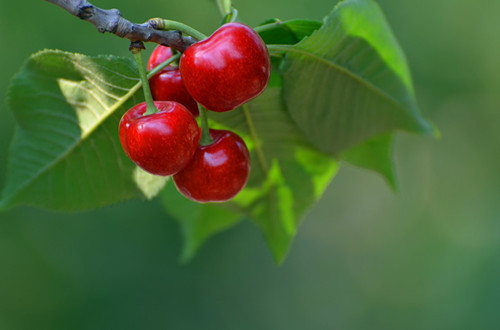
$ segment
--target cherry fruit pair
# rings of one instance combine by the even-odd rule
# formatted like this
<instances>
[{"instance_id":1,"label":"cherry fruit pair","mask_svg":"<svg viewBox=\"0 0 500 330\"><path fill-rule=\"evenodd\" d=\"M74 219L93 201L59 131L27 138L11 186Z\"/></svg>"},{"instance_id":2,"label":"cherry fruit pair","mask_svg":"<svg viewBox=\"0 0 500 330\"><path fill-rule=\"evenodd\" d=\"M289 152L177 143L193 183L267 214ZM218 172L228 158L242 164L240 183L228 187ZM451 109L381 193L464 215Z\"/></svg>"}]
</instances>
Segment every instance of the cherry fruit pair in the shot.
<instances>
[{"instance_id":1,"label":"cherry fruit pair","mask_svg":"<svg viewBox=\"0 0 500 330\"><path fill-rule=\"evenodd\" d=\"M195 118L198 113L197 102L209 110L220 112L232 110L261 94L267 85L270 74L270 60L265 44L255 31L245 25L238 23L229 23L218 29L212 36L189 47L180 58L180 67L168 66L151 79L151 88L158 112L146 116L146 103L141 103L131 108L122 118L119 130L121 142L125 152L135 163L145 170L156 175L173 175L173 179L179 191L186 197L199 202L224 202L235 196L246 184L250 169L250 160L248 150L243 140L233 132L222 130L209 130L213 142L207 145L200 145L200 130ZM149 70L172 56L170 49L159 45L154 51L148 64Z\"/></svg>"},{"instance_id":2,"label":"cherry fruit pair","mask_svg":"<svg viewBox=\"0 0 500 330\"><path fill-rule=\"evenodd\" d=\"M238 23L230 23L224 25L216 31L207 39L196 43L188 48L183 54L180 60L180 67L168 66L150 80L152 94L154 99L160 101L176 101L187 107L194 115L198 115L197 102L209 110L219 112L229 111L236 108L261 94L266 87L270 77L270 58L266 46L258 34L248 26ZM148 63L148 70L152 69L172 56L171 48L159 45L153 52Z\"/></svg>"},{"instance_id":3,"label":"cherry fruit pair","mask_svg":"<svg viewBox=\"0 0 500 330\"><path fill-rule=\"evenodd\" d=\"M187 108L177 102L163 101L156 101L159 112L149 115L143 115L146 110L146 103L140 103L129 110L123 117L120 123L119 132L122 145L127 156L143 169L153 174L164 176L172 175L178 190L186 197L198 202L219 202L226 201L234 197L245 186L250 170L250 160L248 150L243 140L233 132L222 130L210 130L210 135L214 142L208 145L199 145L200 131L197 122Z\"/></svg>"}]
</instances>

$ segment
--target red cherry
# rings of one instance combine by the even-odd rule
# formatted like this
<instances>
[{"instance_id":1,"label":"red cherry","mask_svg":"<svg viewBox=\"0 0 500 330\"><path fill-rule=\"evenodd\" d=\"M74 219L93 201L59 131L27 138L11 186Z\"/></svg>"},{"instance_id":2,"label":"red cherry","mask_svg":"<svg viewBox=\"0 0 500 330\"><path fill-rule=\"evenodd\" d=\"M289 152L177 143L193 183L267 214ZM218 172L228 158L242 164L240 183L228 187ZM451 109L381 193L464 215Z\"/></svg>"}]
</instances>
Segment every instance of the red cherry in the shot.
<instances>
[{"instance_id":1,"label":"red cherry","mask_svg":"<svg viewBox=\"0 0 500 330\"><path fill-rule=\"evenodd\" d=\"M119 133L122 147L129 158L146 171L156 175L167 176L177 173L189 163L197 147L200 137L200 131L195 118L183 105L175 102L168 102L158 101L154 103L160 112L148 115L143 115L146 111L147 107L145 102L136 105L127 111L122 118L119 125Z\"/></svg>"},{"instance_id":2,"label":"red cherry","mask_svg":"<svg viewBox=\"0 0 500 330\"><path fill-rule=\"evenodd\" d=\"M199 145L190 163L182 170L173 176L174 181L179 191L186 197L194 201L201 202L224 202L234 197L237 193L241 191L247 182L250 170L250 159L248 150L243 140L236 134L232 132L223 130L210 130L210 134L214 142L205 146Z\"/></svg>"},{"instance_id":3,"label":"red cherry","mask_svg":"<svg viewBox=\"0 0 500 330\"><path fill-rule=\"evenodd\" d=\"M154 69L154 68L162 63L172 57L172 52L170 47L167 47L162 45L158 45L153 51L149 59L147 69L150 70Z\"/></svg>"},{"instance_id":4,"label":"red cherry","mask_svg":"<svg viewBox=\"0 0 500 330\"><path fill-rule=\"evenodd\" d=\"M181 75L187 90L195 100L210 110L220 112L229 111L256 97L262 93L266 87L270 76L270 57L266 46L258 34L252 28L240 23L228 23L219 28L208 38L194 44L187 49L181 57L180 64Z\"/></svg>"},{"instance_id":5,"label":"red cherry","mask_svg":"<svg viewBox=\"0 0 500 330\"><path fill-rule=\"evenodd\" d=\"M151 92L154 100L157 101L174 101L180 103L186 107L195 117L199 115L198 106L196 102L187 91L183 83L180 72L178 67L171 66L169 65L163 69L149 80ZM152 53L148 62L148 70L151 70L172 56L171 48L166 46L158 45Z\"/></svg>"},{"instance_id":6,"label":"red cherry","mask_svg":"<svg viewBox=\"0 0 500 330\"><path fill-rule=\"evenodd\" d=\"M185 106L195 117L199 115L198 106L196 102L187 91L183 83L179 69L174 67L168 67L168 66L154 76L150 78L149 82L153 99L157 101L175 101Z\"/></svg>"}]
</instances>

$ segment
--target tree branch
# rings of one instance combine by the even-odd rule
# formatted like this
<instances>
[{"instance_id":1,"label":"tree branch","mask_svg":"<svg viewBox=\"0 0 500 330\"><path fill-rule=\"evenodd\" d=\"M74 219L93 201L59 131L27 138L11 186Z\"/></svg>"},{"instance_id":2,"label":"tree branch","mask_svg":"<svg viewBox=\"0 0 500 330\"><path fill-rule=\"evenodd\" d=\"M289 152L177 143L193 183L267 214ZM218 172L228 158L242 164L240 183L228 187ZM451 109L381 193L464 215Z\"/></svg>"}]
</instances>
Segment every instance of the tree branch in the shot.
<instances>
[{"instance_id":1,"label":"tree branch","mask_svg":"<svg viewBox=\"0 0 500 330\"><path fill-rule=\"evenodd\" d=\"M95 6L86 0L44 0L62 8L74 16L92 23L97 29L101 33L107 32L115 34L119 37L128 39L133 42L138 41L147 41L171 47L182 52L188 47L197 41L189 36L183 36L181 32L177 31L166 31L156 30L153 25L148 22L141 24L133 23L123 18L119 10L115 9L106 10Z\"/></svg>"}]
</instances>

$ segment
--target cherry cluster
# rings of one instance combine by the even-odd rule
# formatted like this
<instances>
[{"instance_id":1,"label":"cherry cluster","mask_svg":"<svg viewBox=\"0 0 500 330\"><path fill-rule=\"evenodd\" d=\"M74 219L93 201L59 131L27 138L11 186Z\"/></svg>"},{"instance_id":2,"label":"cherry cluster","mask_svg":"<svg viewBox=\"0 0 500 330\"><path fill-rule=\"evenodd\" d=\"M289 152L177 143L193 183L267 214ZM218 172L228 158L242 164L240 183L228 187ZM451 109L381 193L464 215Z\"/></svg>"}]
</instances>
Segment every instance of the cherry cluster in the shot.
<instances>
[{"instance_id":1,"label":"cherry cluster","mask_svg":"<svg viewBox=\"0 0 500 330\"><path fill-rule=\"evenodd\" d=\"M146 115L146 102L137 104L125 113L119 125L119 135L124 150L128 157L144 170L155 175L168 176L172 175L176 186L180 193L192 200L199 202L222 202L233 198L246 184L250 170L250 159L248 150L243 140L232 131L210 129L209 132L201 131L196 118L199 114L198 103L207 110L223 112L232 110L261 94L266 87L270 76L270 59L266 46L258 34L252 28L240 23L229 23L222 26L209 37L188 47L180 58L179 66L169 65L150 79L151 91L158 112ZM148 63L149 71L172 56L172 49L160 45L153 52Z\"/></svg>"}]
</instances>

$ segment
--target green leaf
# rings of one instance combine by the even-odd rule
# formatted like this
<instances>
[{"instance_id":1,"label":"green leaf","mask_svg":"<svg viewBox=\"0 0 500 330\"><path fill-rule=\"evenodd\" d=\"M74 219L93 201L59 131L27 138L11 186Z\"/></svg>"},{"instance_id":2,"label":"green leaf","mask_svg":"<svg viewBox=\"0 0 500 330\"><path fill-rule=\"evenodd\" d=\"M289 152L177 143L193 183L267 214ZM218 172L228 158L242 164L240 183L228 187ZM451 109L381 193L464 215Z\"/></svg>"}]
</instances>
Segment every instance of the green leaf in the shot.
<instances>
[{"instance_id":1,"label":"green leaf","mask_svg":"<svg viewBox=\"0 0 500 330\"><path fill-rule=\"evenodd\" d=\"M277 19L270 19L254 29L259 33L259 34L266 44L295 44L307 36L311 35L313 32L321 27L322 23L314 20L301 20L297 19L286 21L281 21Z\"/></svg>"},{"instance_id":2,"label":"green leaf","mask_svg":"<svg viewBox=\"0 0 500 330\"><path fill-rule=\"evenodd\" d=\"M233 111L222 113L210 112L211 128L231 129L241 136L249 147L252 167L249 180L245 188L232 200L226 203L204 204L194 203L180 196L170 184L161 194L167 212L179 222L186 240L182 255L183 260L189 260L209 236L231 227L245 217L254 222L261 230L277 264L283 261L296 234L298 225L306 212L321 196L338 169L338 164L332 157L317 150L310 144L287 113L279 87L269 87L260 97Z\"/></svg>"},{"instance_id":3,"label":"green leaf","mask_svg":"<svg viewBox=\"0 0 500 330\"><path fill-rule=\"evenodd\" d=\"M321 196L338 169L338 164L332 157L317 150L310 144L287 113L282 96L281 87L270 87L261 96L240 108L233 111L222 113L210 113L210 118L221 127L230 128L244 138L250 150L252 165L250 177L245 189L230 202L218 205L220 207L237 207L261 229L277 263L281 263L284 259L297 230L298 225L306 212Z\"/></svg>"},{"instance_id":4,"label":"green leaf","mask_svg":"<svg viewBox=\"0 0 500 330\"><path fill-rule=\"evenodd\" d=\"M201 246L205 243L208 238L220 232L231 228L241 221L242 215L240 212L226 208L221 207L217 204L202 204L194 202L183 197L176 189L172 181L162 192L160 196L167 213L179 222L184 240L181 256L181 261L186 262L192 259Z\"/></svg>"},{"instance_id":5,"label":"green leaf","mask_svg":"<svg viewBox=\"0 0 500 330\"><path fill-rule=\"evenodd\" d=\"M164 188L170 177L164 177L151 174L145 171L138 166L134 169L133 178L137 186L146 198L150 200L157 196L163 188Z\"/></svg>"},{"instance_id":6,"label":"green leaf","mask_svg":"<svg viewBox=\"0 0 500 330\"><path fill-rule=\"evenodd\" d=\"M122 150L117 132L119 120L126 109L132 106L136 92L140 87L135 63L128 59L109 56L90 57L60 51L46 50L33 55L13 79L9 90L8 101L18 125L10 150L6 182L1 199L1 209L21 204L33 205L56 210L79 210L93 208L144 195L138 187L135 180L140 180L140 176L134 179L135 165L127 158ZM141 184L142 191L154 183L150 180Z\"/></svg>"},{"instance_id":7,"label":"green leaf","mask_svg":"<svg viewBox=\"0 0 500 330\"><path fill-rule=\"evenodd\" d=\"M404 54L395 39L378 5L373 0L347 0L340 3L325 20L323 26L294 46L280 45L270 46L271 52L285 52L286 56L282 64L283 90L289 113L311 142L319 149L329 153L337 154L341 151L356 146L371 137L398 129L427 134L433 133L433 127L421 117L417 106L408 66Z\"/></svg>"},{"instance_id":8,"label":"green leaf","mask_svg":"<svg viewBox=\"0 0 500 330\"><path fill-rule=\"evenodd\" d=\"M394 169L393 150L394 136L390 133L385 133L367 140L361 144L344 151L340 155L341 159L354 165L378 172L384 177L389 185L395 190L397 190L397 181Z\"/></svg>"}]
</instances>

